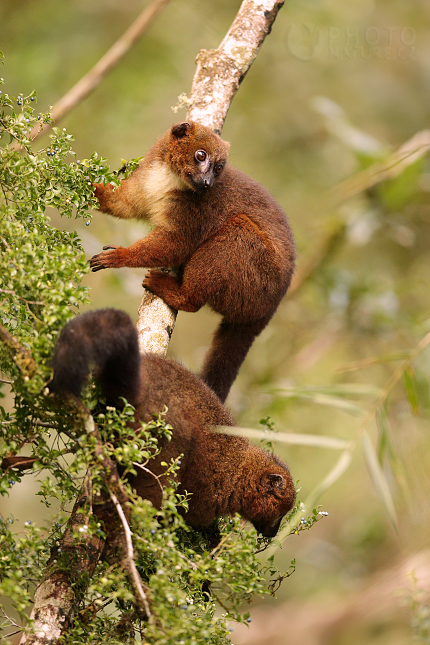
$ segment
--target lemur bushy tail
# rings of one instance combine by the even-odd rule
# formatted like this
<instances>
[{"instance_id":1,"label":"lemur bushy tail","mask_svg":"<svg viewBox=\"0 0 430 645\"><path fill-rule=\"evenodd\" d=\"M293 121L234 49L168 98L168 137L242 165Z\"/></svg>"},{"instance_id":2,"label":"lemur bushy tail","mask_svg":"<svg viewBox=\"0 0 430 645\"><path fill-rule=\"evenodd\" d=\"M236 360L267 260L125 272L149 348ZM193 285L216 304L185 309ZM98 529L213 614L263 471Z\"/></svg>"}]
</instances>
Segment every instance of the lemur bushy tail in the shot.
<instances>
[{"instance_id":1,"label":"lemur bushy tail","mask_svg":"<svg viewBox=\"0 0 430 645\"><path fill-rule=\"evenodd\" d=\"M54 374L50 387L52 391L67 393L79 397L91 369L96 367L95 376L100 385L109 403L118 404L120 397L124 397L134 406L137 402L141 389L140 364L137 331L130 318L125 312L114 309L104 309L88 312L77 317L64 327L58 339L52 363Z\"/></svg>"}]
</instances>

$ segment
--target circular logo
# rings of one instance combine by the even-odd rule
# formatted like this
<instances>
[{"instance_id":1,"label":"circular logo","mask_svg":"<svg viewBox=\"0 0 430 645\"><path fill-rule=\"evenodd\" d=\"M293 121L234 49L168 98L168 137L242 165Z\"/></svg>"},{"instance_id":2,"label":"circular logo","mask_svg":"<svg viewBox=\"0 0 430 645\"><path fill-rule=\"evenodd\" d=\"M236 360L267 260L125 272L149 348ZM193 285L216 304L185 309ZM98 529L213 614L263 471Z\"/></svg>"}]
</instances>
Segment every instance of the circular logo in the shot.
<instances>
[{"instance_id":1,"label":"circular logo","mask_svg":"<svg viewBox=\"0 0 430 645\"><path fill-rule=\"evenodd\" d=\"M307 23L296 24L292 23L287 31L286 38L286 45L289 52L296 58L304 61L308 61L317 57L322 53L324 45L324 40L322 30L315 25Z\"/></svg>"}]
</instances>

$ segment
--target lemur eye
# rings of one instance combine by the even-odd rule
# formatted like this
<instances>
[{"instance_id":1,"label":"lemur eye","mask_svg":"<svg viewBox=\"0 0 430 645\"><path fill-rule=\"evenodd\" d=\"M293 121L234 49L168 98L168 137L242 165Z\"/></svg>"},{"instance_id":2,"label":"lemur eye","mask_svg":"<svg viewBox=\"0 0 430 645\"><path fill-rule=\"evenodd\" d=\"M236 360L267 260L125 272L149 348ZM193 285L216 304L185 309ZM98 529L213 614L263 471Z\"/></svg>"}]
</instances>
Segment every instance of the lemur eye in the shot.
<instances>
[{"instance_id":1,"label":"lemur eye","mask_svg":"<svg viewBox=\"0 0 430 645\"><path fill-rule=\"evenodd\" d=\"M224 164L222 163L218 163L217 165L216 163L214 170L216 174L219 174L222 170L224 166Z\"/></svg>"},{"instance_id":2,"label":"lemur eye","mask_svg":"<svg viewBox=\"0 0 430 645\"><path fill-rule=\"evenodd\" d=\"M203 162L206 160L207 154L204 150L197 150L195 154L195 157L198 162Z\"/></svg>"}]
</instances>

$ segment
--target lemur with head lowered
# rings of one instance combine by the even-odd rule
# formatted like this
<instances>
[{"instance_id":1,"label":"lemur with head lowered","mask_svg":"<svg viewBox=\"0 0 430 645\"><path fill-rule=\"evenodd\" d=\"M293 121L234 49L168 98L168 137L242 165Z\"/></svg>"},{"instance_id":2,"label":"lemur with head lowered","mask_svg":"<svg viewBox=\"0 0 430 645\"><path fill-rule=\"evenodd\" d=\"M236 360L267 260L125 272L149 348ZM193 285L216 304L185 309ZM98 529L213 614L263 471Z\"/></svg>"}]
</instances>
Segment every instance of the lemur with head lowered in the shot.
<instances>
[{"instance_id":1,"label":"lemur with head lowered","mask_svg":"<svg viewBox=\"0 0 430 645\"><path fill-rule=\"evenodd\" d=\"M227 163L229 145L208 128L200 124L184 122L173 126L152 147L145 158L128 179L124 179L116 192L111 184L95 184L95 191L101 211L120 218L146 218L155 228L148 236L127 248L116 246L105 246L103 252L90 258L92 271L108 268L129 267L173 267L177 269L177 277L151 269L142 284L174 308L191 312L197 311L206 303L223 317L203 366L202 377L223 402L253 341L271 319L290 283L294 269L295 251L292 233L282 209L263 187Z\"/></svg>"},{"instance_id":2,"label":"lemur with head lowered","mask_svg":"<svg viewBox=\"0 0 430 645\"><path fill-rule=\"evenodd\" d=\"M159 445L161 452L144 470L139 468L131 483L141 497L148 499L158 508L161 504L161 489L155 476L161 476L165 470L161 463L183 455L178 473L179 491L192 493L185 518L188 524L197 529L207 528L220 516L238 513L252 524L265 537L275 537L283 516L291 510L295 497L295 490L288 467L278 458L249 443L246 438L221 434L213 430L213 426L232 426L234 421L211 389L179 363L164 357L148 353L140 357L136 330L127 313L114 309L105 309L86 313L77 317L64 327L58 339L53 359L54 374L50 386L51 391L79 397L88 375L91 364L95 366L95 380L100 383L108 404L120 406L122 396L135 406L135 422L131 428L138 433L142 422L149 422L167 406L166 422L173 426L172 440L163 439Z\"/></svg>"}]
</instances>

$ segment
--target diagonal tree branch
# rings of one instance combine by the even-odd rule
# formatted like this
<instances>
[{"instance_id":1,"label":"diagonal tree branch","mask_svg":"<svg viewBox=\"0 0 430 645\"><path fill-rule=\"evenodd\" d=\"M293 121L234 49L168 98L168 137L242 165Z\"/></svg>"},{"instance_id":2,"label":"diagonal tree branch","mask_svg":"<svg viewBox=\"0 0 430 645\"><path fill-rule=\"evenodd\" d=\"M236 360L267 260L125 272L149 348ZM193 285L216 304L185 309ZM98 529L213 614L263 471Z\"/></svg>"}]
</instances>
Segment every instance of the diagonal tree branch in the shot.
<instances>
[{"instance_id":1,"label":"diagonal tree branch","mask_svg":"<svg viewBox=\"0 0 430 645\"><path fill-rule=\"evenodd\" d=\"M132 534L126 516L122 507L114 493L110 490L110 495L111 499L114 504L122 524L125 538L125 544L126 548L122 559L122 563L126 571L127 570L136 594L136 598L140 605L142 603L146 616L149 618L151 614L147 597L143 587L143 584L134 562L134 556L132 540Z\"/></svg>"},{"instance_id":2,"label":"diagonal tree branch","mask_svg":"<svg viewBox=\"0 0 430 645\"><path fill-rule=\"evenodd\" d=\"M93 573L105 543L104 538L95 534L88 534L87 529L92 508L91 499L91 478L87 473L81 492L76 502L61 541L61 556L58 549L53 550L44 575L35 592L34 605L30 617L33 622L33 633L24 633L19 645L50 645L57 642L63 632L67 630L72 621L80 599L78 590L82 585L82 579L91 577ZM76 533L83 535L79 540L74 537Z\"/></svg>"},{"instance_id":3,"label":"diagonal tree branch","mask_svg":"<svg viewBox=\"0 0 430 645\"><path fill-rule=\"evenodd\" d=\"M220 133L230 104L241 83L256 57L265 37L269 34L279 9L284 5L284 0L244 0L235 19L219 47L215 50L201 50L197 58L197 69L193 81L190 100L191 104L187 114L187 119L201 123Z\"/></svg>"},{"instance_id":4,"label":"diagonal tree branch","mask_svg":"<svg viewBox=\"0 0 430 645\"><path fill-rule=\"evenodd\" d=\"M97 564L102 556L110 560L114 559L122 563L136 592L136 603L142 615L150 616L150 610L143 584L134 564L126 494L123 489L116 465L105 453L100 435L91 415L88 415L85 423L87 432L92 433L95 440L95 459L103 468L102 479L107 492L94 498L92 490L92 480L90 470L86 475L85 480L60 542L60 547L53 548L45 573L36 590L33 609L29 618L33 621L32 632L23 634L19 645L54 645L72 624L80 602ZM101 533L89 530L93 515L104 528L106 537ZM70 404L75 405L72 398ZM114 506L108 496L113 500Z\"/></svg>"}]
</instances>

